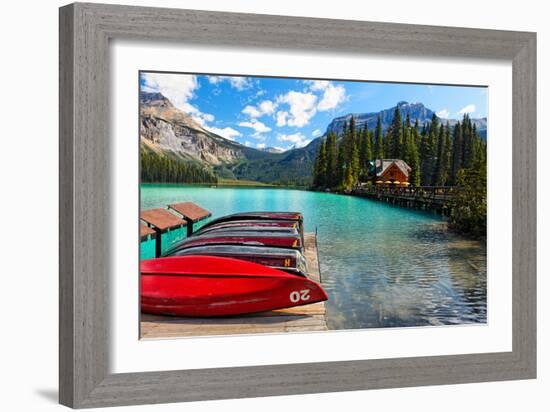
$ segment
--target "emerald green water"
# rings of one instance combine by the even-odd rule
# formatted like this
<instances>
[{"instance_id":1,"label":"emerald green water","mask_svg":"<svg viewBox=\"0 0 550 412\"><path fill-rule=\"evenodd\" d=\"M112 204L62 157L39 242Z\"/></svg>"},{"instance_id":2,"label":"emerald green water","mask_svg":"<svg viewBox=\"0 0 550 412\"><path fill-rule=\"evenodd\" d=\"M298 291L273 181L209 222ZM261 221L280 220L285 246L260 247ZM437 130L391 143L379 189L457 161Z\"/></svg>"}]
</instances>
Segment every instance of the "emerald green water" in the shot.
<instances>
[{"instance_id":1,"label":"emerald green water","mask_svg":"<svg viewBox=\"0 0 550 412\"><path fill-rule=\"evenodd\" d=\"M486 249L481 243L465 239L447 231L442 218L433 214L393 206L367 199L336 194L273 188L217 188L193 186L159 185L141 185L141 209L164 207L168 204L181 201L192 201L211 211L214 218L227 214L244 211L299 211L303 213L306 232L317 230L320 263L323 285L329 296L327 307L328 324L331 329L486 323ZM167 242L163 239L163 243L173 243L186 234L180 233Z\"/></svg>"}]
</instances>

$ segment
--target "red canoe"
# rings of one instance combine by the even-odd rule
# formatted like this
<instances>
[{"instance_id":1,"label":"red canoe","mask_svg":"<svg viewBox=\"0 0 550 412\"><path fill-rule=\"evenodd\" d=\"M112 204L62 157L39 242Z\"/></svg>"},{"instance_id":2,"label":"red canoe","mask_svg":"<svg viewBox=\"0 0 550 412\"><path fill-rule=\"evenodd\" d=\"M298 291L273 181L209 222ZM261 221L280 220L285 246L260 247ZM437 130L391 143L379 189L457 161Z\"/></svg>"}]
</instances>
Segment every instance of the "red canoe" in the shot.
<instances>
[{"instance_id":1,"label":"red canoe","mask_svg":"<svg viewBox=\"0 0 550 412\"><path fill-rule=\"evenodd\" d=\"M246 231L240 232L236 231L234 232L225 232L221 233L211 232L199 235L192 236L175 245L167 254L172 255L178 250L185 248L192 247L219 244L225 244L273 247L281 247L302 250L303 246L300 235L294 234L285 234L269 233L265 231Z\"/></svg>"},{"instance_id":2,"label":"red canoe","mask_svg":"<svg viewBox=\"0 0 550 412\"><path fill-rule=\"evenodd\" d=\"M208 256L182 256L146 260L141 262L141 310L146 313L179 316L208 317L234 315L280 309L323 301L329 299L319 284L309 279L293 275L261 265L236 259Z\"/></svg>"},{"instance_id":3,"label":"red canoe","mask_svg":"<svg viewBox=\"0 0 550 412\"><path fill-rule=\"evenodd\" d=\"M193 255L214 256L227 257L251 262L259 264L300 276L307 277L307 261L301 252L294 249L237 245L212 245L182 248L175 251L170 256L186 256Z\"/></svg>"},{"instance_id":4,"label":"red canoe","mask_svg":"<svg viewBox=\"0 0 550 412\"><path fill-rule=\"evenodd\" d=\"M241 221L233 221L218 223L201 229L194 234L198 235L221 229L228 229L245 230L248 228L252 228L253 230L264 229L288 229L299 230L299 222L288 220L243 220Z\"/></svg>"},{"instance_id":5,"label":"red canoe","mask_svg":"<svg viewBox=\"0 0 550 412\"><path fill-rule=\"evenodd\" d=\"M266 221L264 220L277 221L291 221L297 223L300 232L302 232L303 220L302 214L298 212L242 212L224 216L213 220L212 220L203 226L202 229L223 223L247 220Z\"/></svg>"}]
</instances>

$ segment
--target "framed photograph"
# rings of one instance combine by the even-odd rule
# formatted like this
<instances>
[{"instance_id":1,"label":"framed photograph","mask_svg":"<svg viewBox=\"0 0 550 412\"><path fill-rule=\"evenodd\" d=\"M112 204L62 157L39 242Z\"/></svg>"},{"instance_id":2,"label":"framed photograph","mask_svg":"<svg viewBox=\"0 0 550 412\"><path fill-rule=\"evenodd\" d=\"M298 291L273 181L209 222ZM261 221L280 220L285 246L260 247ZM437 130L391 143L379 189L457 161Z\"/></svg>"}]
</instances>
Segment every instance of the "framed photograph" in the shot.
<instances>
[{"instance_id":1,"label":"framed photograph","mask_svg":"<svg viewBox=\"0 0 550 412\"><path fill-rule=\"evenodd\" d=\"M531 33L76 3L60 8L60 402L76 408L535 378L536 374L536 192L536 35Z\"/></svg>"}]
</instances>

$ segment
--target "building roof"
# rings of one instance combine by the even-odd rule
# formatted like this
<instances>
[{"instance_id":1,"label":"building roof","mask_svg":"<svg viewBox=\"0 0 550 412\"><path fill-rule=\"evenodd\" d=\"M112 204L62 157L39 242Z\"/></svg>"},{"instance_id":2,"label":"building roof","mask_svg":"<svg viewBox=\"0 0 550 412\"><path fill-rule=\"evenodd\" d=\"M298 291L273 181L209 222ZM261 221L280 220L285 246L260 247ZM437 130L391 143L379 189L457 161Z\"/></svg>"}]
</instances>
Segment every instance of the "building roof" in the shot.
<instances>
[{"instance_id":1,"label":"building roof","mask_svg":"<svg viewBox=\"0 0 550 412\"><path fill-rule=\"evenodd\" d=\"M375 174L377 177L383 175L388 168L394 164L408 177L411 170L411 168L406 162L401 159L375 159Z\"/></svg>"}]
</instances>

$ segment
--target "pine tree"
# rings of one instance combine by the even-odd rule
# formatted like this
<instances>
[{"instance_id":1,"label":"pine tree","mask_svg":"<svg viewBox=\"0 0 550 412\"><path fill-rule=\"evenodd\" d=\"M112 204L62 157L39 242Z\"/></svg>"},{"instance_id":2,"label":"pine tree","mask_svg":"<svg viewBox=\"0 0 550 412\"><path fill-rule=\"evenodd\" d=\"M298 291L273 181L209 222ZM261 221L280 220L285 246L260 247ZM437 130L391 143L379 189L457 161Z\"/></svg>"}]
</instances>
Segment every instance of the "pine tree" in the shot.
<instances>
[{"instance_id":1,"label":"pine tree","mask_svg":"<svg viewBox=\"0 0 550 412\"><path fill-rule=\"evenodd\" d=\"M335 132L330 132L327 137L326 146L326 153L327 161L325 179L327 187L335 187L338 183L338 174L337 163L338 155L337 140L337 136Z\"/></svg>"},{"instance_id":2,"label":"pine tree","mask_svg":"<svg viewBox=\"0 0 550 412\"><path fill-rule=\"evenodd\" d=\"M326 142L323 142L319 147L314 166L313 181L313 186L319 188L327 186L326 177L327 161L327 157Z\"/></svg>"},{"instance_id":3,"label":"pine tree","mask_svg":"<svg viewBox=\"0 0 550 412\"><path fill-rule=\"evenodd\" d=\"M377 122L375 130L375 137L374 141L375 145L374 150L374 158L377 159L383 159L385 155L384 150L384 145L382 128L381 117L382 116L378 115L377 120Z\"/></svg>"},{"instance_id":4,"label":"pine tree","mask_svg":"<svg viewBox=\"0 0 550 412\"><path fill-rule=\"evenodd\" d=\"M408 157L409 161L408 163L411 168L409 175L409 183L414 186L419 186L421 182L420 173L420 160L419 151L416 142L420 140L420 135L417 127L412 129L412 133L408 141Z\"/></svg>"},{"instance_id":5,"label":"pine tree","mask_svg":"<svg viewBox=\"0 0 550 412\"><path fill-rule=\"evenodd\" d=\"M323 178L322 161L321 159L323 155L322 153L324 144L322 143L321 143L318 148L314 164L313 177L313 186L316 187L321 187L323 183Z\"/></svg>"},{"instance_id":6,"label":"pine tree","mask_svg":"<svg viewBox=\"0 0 550 412\"><path fill-rule=\"evenodd\" d=\"M353 144L350 159L349 166L347 170L345 185L346 189L351 190L358 180L359 166L359 152L357 144Z\"/></svg>"},{"instance_id":7,"label":"pine tree","mask_svg":"<svg viewBox=\"0 0 550 412\"><path fill-rule=\"evenodd\" d=\"M394 116L390 130L391 130L391 158L399 159L402 153L401 152L403 144L403 138L402 131L403 133L402 124L402 119L400 110L398 105L396 107Z\"/></svg>"},{"instance_id":8,"label":"pine tree","mask_svg":"<svg viewBox=\"0 0 550 412\"><path fill-rule=\"evenodd\" d=\"M403 152L402 160L410 166L411 162L412 150L412 144L411 146L412 140L411 129L410 127L406 127L407 121L405 121L403 129L403 147L402 154ZM409 174L409 178L410 180L410 176Z\"/></svg>"},{"instance_id":9,"label":"pine tree","mask_svg":"<svg viewBox=\"0 0 550 412\"><path fill-rule=\"evenodd\" d=\"M372 131L368 130L368 129L365 123L365 127L368 133L367 134L367 148L366 155L367 165L366 163L367 169L369 166L369 162L374 159L375 156L374 151L374 136Z\"/></svg>"},{"instance_id":10,"label":"pine tree","mask_svg":"<svg viewBox=\"0 0 550 412\"><path fill-rule=\"evenodd\" d=\"M142 182L157 183L217 183L217 177L210 169L202 167L198 165L179 160L171 159L162 155L159 155L142 150L140 154L141 172L140 172Z\"/></svg>"},{"instance_id":11,"label":"pine tree","mask_svg":"<svg viewBox=\"0 0 550 412\"><path fill-rule=\"evenodd\" d=\"M458 172L463 166L462 159L463 148L462 129L463 129L461 123L458 121L454 128L453 135L451 164L450 179L452 185L456 184Z\"/></svg>"},{"instance_id":12,"label":"pine tree","mask_svg":"<svg viewBox=\"0 0 550 412\"><path fill-rule=\"evenodd\" d=\"M449 178L450 163L451 161L451 147L450 130L448 122L445 127L441 126L438 141L438 152L436 165L436 170L434 184L437 186L445 186Z\"/></svg>"},{"instance_id":13,"label":"pine tree","mask_svg":"<svg viewBox=\"0 0 550 412\"><path fill-rule=\"evenodd\" d=\"M472 125L471 121L468 115L466 113L463 118L462 129L463 144L462 149L462 159L463 167L468 169L472 167L473 163L473 146Z\"/></svg>"},{"instance_id":14,"label":"pine tree","mask_svg":"<svg viewBox=\"0 0 550 412\"><path fill-rule=\"evenodd\" d=\"M368 131L368 126L365 122L365 125L361 133L360 142L359 158L360 168L359 176L362 180L367 176L369 163L372 158L373 145L372 144L372 134Z\"/></svg>"},{"instance_id":15,"label":"pine tree","mask_svg":"<svg viewBox=\"0 0 550 412\"><path fill-rule=\"evenodd\" d=\"M337 153L336 176L336 182L335 187L340 187L344 185L345 174L346 166L346 156L345 143L347 131L346 130L347 128L344 122L343 132L343 136L342 136L340 144L337 144Z\"/></svg>"},{"instance_id":16,"label":"pine tree","mask_svg":"<svg viewBox=\"0 0 550 412\"><path fill-rule=\"evenodd\" d=\"M455 230L479 237L486 237L487 215L487 183L486 164L483 162L478 162L467 169L460 169L456 178L456 185L460 188L455 199L454 199L449 223L451 228Z\"/></svg>"},{"instance_id":17,"label":"pine tree","mask_svg":"<svg viewBox=\"0 0 550 412\"><path fill-rule=\"evenodd\" d=\"M350 121L349 134L349 160L348 162L350 166L350 180L348 188L351 188L357 182L360 172L360 158L359 141L356 124L355 117L352 116Z\"/></svg>"},{"instance_id":18,"label":"pine tree","mask_svg":"<svg viewBox=\"0 0 550 412\"><path fill-rule=\"evenodd\" d=\"M425 125L421 136L420 153L420 166L421 186L430 186L431 184L433 168L434 136L433 127Z\"/></svg>"},{"instance_id":19,"label":"pine tree","mask_svg":"<svg viewBox=\"0 0 550 412\"><path fill-rule=\"evenodd\" d=\"M419 122L417 118L414 125L414 129L413 136L415 140L415 145L416 143L417 149L420 145L420 139Z\"/></svg>"},{"instance_id":20,"label":"pine tree","mask_svg":"<svg viewBox=\"0 0 550 412\"><path fill-rule=\"evenodd\" d=\"M437 135L435 143L435 153L434 166L432 174L432 184L438 186L442 185L441 181L444 177L444 172L443 168L444 166L442 162L444 154L445 146L444 148L445 140L445 133L444 128L445 127L441 126Z\"/></svg>"},{"instance_id":21,"label":"pine tree","mask_svg":"<svg viewBox=\"0 0 550 412\"><path fill-rule=\"evenodd\" d=\"M384 154L386 158L392 158L393 145L392 140L393 135L391 131L391 126L386 132L384 135L383 139L384 145Z\"/></svg>"},{"instance_id":22,"label":"pine tree","mask_svg":"<svg viewBox=\"0 0 550 412\"><path fill-rule=\"evenodd\" d=\"M448 122L445 127L445 133L444 148L442 162L442 174L441 185L449 185L451 164L452 148L451 133L450 126Z\"/></svg>"}]
</instances>

